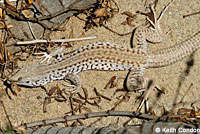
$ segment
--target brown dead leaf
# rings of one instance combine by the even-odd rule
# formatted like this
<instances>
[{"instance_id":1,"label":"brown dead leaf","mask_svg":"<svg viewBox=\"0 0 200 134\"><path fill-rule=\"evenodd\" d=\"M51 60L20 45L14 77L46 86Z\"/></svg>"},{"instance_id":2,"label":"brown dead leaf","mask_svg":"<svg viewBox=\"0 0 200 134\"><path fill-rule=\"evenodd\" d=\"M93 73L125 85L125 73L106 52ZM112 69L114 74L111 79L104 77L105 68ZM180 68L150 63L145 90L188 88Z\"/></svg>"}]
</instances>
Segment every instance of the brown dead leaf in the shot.
<instances>
[{"instance_id":1,"label":"brown dead leaf","mask_svg":"<svg viewBox=\"0 0 200 134\"><path fill-rule=\"evenodd\" d=\"M124 21L120 24L123 25L127 25L127 21Z\"/></svg>"},{"instance_id":2,"label":"brown dead leaf","mask_svg":"<svg viewBox=\"0 0 200 134\"><path fill-rule=\"evenodd\" d=\"M69 38L73 38L74 36L74 32L72 27L69 35Z\"/></svg>"},{"instance_id":3,"label":"brown dead leaf","mask_svg":"<svg viewBox=\"0 0 200 134\"><path fill-rule=\"evenodd\" d=\"M32 4L33 2L33 0L28 0L28 4Z\"/></svg>"},{"instance_id":4,"label":"brown dead leaf","mask_svg":"<svg viewBox=\"0 0 200 134\"><path fill-rule=\"evenodd\" d=\"M85 32L81 32L83 33L78 37L81 38L85 37Z\"/></svg>"},{"instance_id":5,"label":"brown dead leaf","mask_svg":"<svg viewBox=\"0 0 200 134\"><path fill-rule=\"evenodd\" d=\"M11 86L12 87L14 87L19 91L21 91L21 87L20 89L16 82L13 82ZM12 85L13 85L14 86L12 86Z\"/></svg>"},{"instance_id":6,"label":"brown dead leaf","mask_svg":"<svg viewBox=\"0 0 200 134\"><path fill-rule=\"evenodd\" d=\"M12 82L11 87L10 91L11 91L13 95L17 96L17 93L13 90L14 84Z\"/></svg>"},{"instance_id":7,"label":"brown dead leaf","mask_svg":"<svg viewBox=\"0 0 200 134\"><path fill-rule=\"evenodd\" d=\"M99 2L100 2L102 7L107 7L111 8L111 1L109 0L99 0Z\"/></svg>"},{"instance_id":8,"label":"brown dead leaf","mask_svg":"<svg viewBox=\"0 0 200 134\"><path fill-rule=\"evenodd\" d=\"M80 110L80 106L75 104L73 104L74 108L73 109L74 112L78 112L76 111Z\"/></svg>"},{"instance_id":9,"label":"brown dead leaf","mask_svg":"<svg viewBox=\"0 0 200 134\"><path fill-rule=\"evenodd\" d=\"M196 111L192 109L190 113L191 118L192 117L196 117Z\"/></svg>"},{"instance_id":10,"label":"brown dead leaf","mask_svg":"<svg viewBox=\"0 0 200 134\"><path fill-rule=\"evenodd\" d=\"M5 25L3 21L0 21L0 29L6 28L5 27Z\"/></svg>"},{"instance_id":11,"label":"brown dead leaf","mask_svg":"<svg viewBox=\"0 0 200 134\"><path fill-rule=\"evenodd\" d=\"M181 108L179 109L178 109L177 113L178 115L182 115L183 114L191 111L191 109L185 108Z\"/></svg>"},{"instance_id":12,"label":"brown dead leaf","mask_svg":"<svg viewBox=\"0 0 200 134\"><path fill-rule=\"evenodd\" d=\"M129 17L132 17L133 15L131 12L127 11L124 12L120 14L125 15Z\"/></svg>"},{"instance_id":13,"label":"brown dead leaf","mask_svg":"<svg viewBox=\"0 0 200 134\"><path fill-rule=\"evenodd\" d=\"M152 115L156 116L156 115L155 111L152 111L151 114Z\"/></svg>"},{"instance_id":14,"label":"brown dead leaf","mask_svg":"<svg viewBox=\"0 0 200 134\"><path fill-rule=\"evenodd\" d=\"M0 18L3 18L3 11L1 7L0 10Z\"/></svg>"},{"instance_id":15,"label":"brown dead leaf","mask_svg":"<svg viewBox=\"0 0 200 134\"><path fill-rule=\"evenodd\" d=\"M115 76L113 76L109 81L104 88L105 89L107 89L109 87L110 88L114 88L112 87L116 84L115 83L114 81L118 78ZM113 84L114 84L114 85L113 86Z\"/></svg>"},{"instance_id":16,"label":"brown dead leaf","mask_svg":"<svg viewBox=\"0 0 200 134\"><path fill-rule=\"evenodd\" d=\"M11 10L13 11L17 11L17 9L11 4L9 0L4 0L4 4Z\"/></svg>"},{"instance_id":17,"label":"brown dead leaf","mask_svg":"<svg viewBox=\"0 0 200 134\"><path fill-rule=\"evenodd\" d=\"M95 101L93 102L95 103L89 103L93 106L97 106L95 107L101 108L99 104Z\"/></svg>"},{"instance_id":18,"label":"brown dead leaf","mask_svg":"<svg viewBox=\"0 0 200 134\"><path fill-rule=\"evenodd\" d=\"M3 61L3 57L1 53L0 54L0 61Z\"/></svg>"},{"instance_id":19,"label":"brown dead leaf","mask_svg":"<svg viewBox=\"0 0 200 134\"><path fill-rule=\"evenodd\" d=\"M71 127L75 127L79 125L78 124L77 121L74 121L71 126Z\"/></svg>"},{"instance_id":20,"label":"brown dead leaf","mask_svg":"<svg viewBox=\"0 0 200 134\"><path fill-rule=\"evenodd\" d=\"M7 28L10 29L14 27L13 25L7 25Z\"/></svg>"},{"instance_id":21,"label":"brown dead leaf","mask_svg":"<svg viewBox=\"0 0 200 134\"><path fill-rule=\"evenodd\" d=\"M130 17L127 17L127 24L132 27L134 26L132 23L132 22L134 19Z\"/></svg>"},{"instance_id":22,"label":"brown dead leaf","mask_svg":"<svg viewBox=\"0 0 200 134\"><path fill-rule=\"evenodd\" d=\"M87 89L82 87L85 97L85 99L88 99L88 93Z\"/></svg>"},{"instance_id":23,"label":"brown dead leaf","mask_svg":"<svg viewBox=\"0 0 200 134\"><path fill-rule=\"evenodd\" d=\"M85 100L85 97L84 97L79 93L76 94L80 97L78 98Z\"/></svg>"},{"instance_id":24,"label":"brown dead leaf","mask_svg":"<svg viewBox=\"0 0 200 134\"><path fill-rule=\"evenodd\" d=\"M125 25L127 24L132 27L135 25L133 25L132 22L136 17L136 13L134 16L131 12L128 11L123 12L122 14L127 16L126 21L125 21L120 24Z\"/></svg>"},{"instance_id":25,"label":"brown dead leaf","mask_svg":"<svg viewBox=\"0 0 200 134\"><path fill-rule=\"evenodd\" d=\"M25 128L21 127L19 127L16 129L17 133L27 134L26 133L26 132ZM22 120L23 124L25 123L23 122Z\"/></svg>"},{"instance_id":26,"label":"brown dead leaf","mask_svg":"<svg viewBox=\"0 0 200 134\"><path fill-rule=\"evenodd\" d=\"M75 98L72 98L73 101L79 104L83 104L84 103L80 100Z\"/></svg>"},{"instance_id":27,"label":"brown dead leaf","mask_svg":"<svg viewBox=\"0 0 200 134\"><path fill-rule=\"evenodd\" d=\"M54 94L57 89L57 87L53 87L49 90L48 95L48 96L52 96L53 94L53 92Z\"/></svg>"},{"instance_id":28,"label":"brown dead leaf","mask_svg":"<svg viewBox=\"0 0 200 134\"><path fill-rule=\"evenodd\" d=\"M96 15L96 17L105 16L106 16L106 8L101 8L97 10L93 13Z\"/></svg>"},{"instance_id":29,"label":"brown dead leaf","mask_svg":"<svg viewBox=\"0 0 200 134\"><path fill-rule=\"evenodd\" d=\"M100 18L97 18L93 19L93 22L96 24L94 25L98 25L100 22ZM94 26L92 25L91 25L92 27Z\"/></svg>"},{"instance_id":30,"label":"brown dead leaf","mask_svg":"<svg viewBox=\"0 0 200 134\"><path fill-rule=\"evenodd\" d=\"M27 18L33 18L33 15L31 11L27 9L23 10L22 9L22 14Z\"/></svg>"},{"instance_id":31,"label":"brown dead leaf","mask_svg":"<svg viewBox=\"0 0 200 134\"><path fill-rule=\"evenodd\" d=\"M82 106L81 109L86 111L90 113L93 111L90 109L90 108Z\"/></svg>"}]
</instances>

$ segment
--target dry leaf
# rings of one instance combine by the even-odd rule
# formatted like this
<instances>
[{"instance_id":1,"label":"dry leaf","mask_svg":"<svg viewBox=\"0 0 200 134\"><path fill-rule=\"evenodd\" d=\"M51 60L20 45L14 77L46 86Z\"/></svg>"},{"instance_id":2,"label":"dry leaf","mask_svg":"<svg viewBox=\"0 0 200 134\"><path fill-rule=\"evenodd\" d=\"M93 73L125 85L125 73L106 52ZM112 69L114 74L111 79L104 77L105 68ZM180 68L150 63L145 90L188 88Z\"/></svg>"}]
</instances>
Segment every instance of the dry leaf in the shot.
<instances>
[{"instance_id":1,"label":"dry leaf","mask_svg":"<svg viewBox=\"0 0 200 134\"><path fill-rule=\"evenodd\" d=\"M70 34L69 33L69 38L73 38L74 36L73 28L72 27Z\"/></svg>"},{"instance_id":2,"label":"dry leaf","mask_svg":"<svg viewBox=\"0 0 200 134\"><path fill-rule=\"evenodd\" d=\"M81 32L83 33L78 37L81 38L85 37L85 32Z\"/></svg>"},{"instance_id":3,"label":"dry leaf","mask_svg":"<svg viewBox=\"0 0 200 134\"><path fill-rule=\"evenodd\" d=\"M118 78L116 76L114 76L109 80L109 82L106 84L106 86L104 87L104 89L107 89L107 88L113 88L113 86L115 85L115 80ZM114 84L114 85L113 84Z\"/></svg>"},{"instance_id":4,"label":"dry leaf","mask_svg":"<svg viewBox=\"0 0 200 134\"><path fill-rule=\"evenodd\" d=\"M73 104L75 107L73 109L74 112L77 112L80 108L80 106L78 105Z\"/></svg>"},{"instance_id":5,"label":"dry leaf","mask_svg":"<svg viewBox=\"0 0 200 134\"><path fill-rule=\"evenodd\" d=\"M7 25L7 28L10 29L14 27L13 25Z\"/></svg>"},{"instance_id":6,"label":"dry leaf","mask_svg":"<svg viewBox=\"0 0 200 134\"><path fill-rule=\"evenodd\" d=\"M16 129L17 133L27 134L26 133L26 132L25 128L21 127L19 127ZM24 125L24 122L23 123Z\"/></svg>"},{"instance_id":7,"label":"dry leaf","mask_svg":"<svg viewBox=\"0 0 200 134\"><path fill-rule=\"evenodd\" d=\"M55 91L56 91L58 87L54 87L50 89L48 93L48 96L52 96Z\"/></svg>"},{"instance_id":8,"label":"dry leaf","mask_svg":"<svg viewBox=\"0 0 200 134\"><path fill-rule=\"evenodd\" d=\"M32 0L28 0L28 4L32 4L34 2Z\"/></svg>"},{"instance_id":9,"label":"dry leaf","mask_svg":"<svg viewBox=\"0 0 200 134\"><path fill-rule=\"evenodd\" d=\"M97 10L93 13L96 15L96 17L105 16L106 16L106 8L101 8Z\"/></svg>"},{"instance_id":10,"label":"dry leaf","mask_svg":"<svg viewBox=\"0 0 200 134\"><path fill-rule=\"evenodd\" d=\"M80 100L75 98L72 98L74 102L75 102L79 104L83 104L84 103Z\"/></svg>"},{"instance_id":11,"label":"dry leaf","mask_svg":"<svg viewBox=\"0 0 200 134\"><path fill-rule=\"evenodd\" d=\"M1 7L0 10L0 18L3 18L3 11Z\"/></svg>"},{"instance_id":12,"label":"dry leaf","mask_svg":"<svg viewBox=\"0 0 200 134\"><path fill-rule=\"evenodd\" d=\"M31 11L27 9L23 10L22 9L22 14L27 18L33 18L33 15Z\"/></svg>"},{"instance_id":13,"label":"dry leaf","mask_svg":"<svg viewBox=\"0 0 200 134\"><path fill-rule=\"evenodd\" d=\"M11 83L15 86L18 91L21 91L21 87L20 89L16 82Z\"/></svg>"},{"instance_id":14,"label":"dry leaf","mask_svg":"<svg viewBox=\"0 0 200 134\"><path fill-rule=\"evenodd\" d=\"M134 26L132 23L132 22L134 19L130 17L127 17L127 24L130 26Z\"/></svg>"},{"instance_id":15,"label":"dry leaf","mask_svg":"<svg viewBox=\"0 0 200 134\"><path fill-rule=\"evenodd\" d=\"M133 16L131 12L127 11L126 11L122 13L121 14L131 17Z\"/></svg>"},{"instance_id":16,"label":"dry leaf","mask_svg":"<svg viewBox=\"0 0 200 134\"><path fill-rule=\"evenodd\" d=\"M124 21L120 24L122 25L126 25L127 23L127 21Z\"/></svg>"},{"instance_id":17,"label":"dry leaf","mask_svg":"<svg viewBox=\"0 0 200 134\"><path fill-rule=\"evenodd\" d=\"M185 108L180 108L179 110L178 108L177 114L180 115L191 111L191 109Z\"/></svg>"},{"instance_id":18,"label":"dry leaf","mask_svg":"<svg viewBox=\"0 0 200 134\"><path fill-rule=\"evenodd\" d=\"M0 61L4 60L3 59L3 57L1 53L0 55Z\"/></svg>"},{"instance_id":19,"label":"dry leaf","mask_svg":"<svg viewBox=\"0 0 200 134\"><path fill-rule=\"evenodd\" d=\"M71 126L71 127L75 127L79 125L78 124L77 121L74 121Z\"/></svg>"},{"instance_id":20,"label":"dry leaf","mask_svg":"<svg viewBox=\"0 0 200 134\"><path fill-rule=\"evenodd\" d=\"M100 21L100 18L95 18L97 19L93 19L93 22L96 24L94 25L98 25ZM92 24L92 26L93 26L93 25Z\"/></svg>"},{"instance_id":21,"label":"dry leaf","mask_svg":"<svg viewBox=\"0 0 200 134\"><path fill-rule=\"evenodd\" d=\"M7 7L8 6L9 9L13 11L17 11L15 7L11 4L9 0L5 0L4 3Z\"/></svg>"},{"instance_id":22,"label":"dry leaf","mask_svg":"<svg viewBox=\"0 0 200 134\"><path fill-rule=\"evenodd\" d=\"M0 21L0 29L6 28L5 27L5 25L3 21Z\"/></svg>"},{"instance_id":23,"label":"dry leaf","mask_svg":"<svg viewBox=\"0 0 200 134\"><path fill-rule=\"evenodd\" d=\"M82 106L84 107L82 107L80 108L90 113L93 111L89 108L87 107Z\"/></svg>"},{"instance_id":24,"label":"dry leaf","mask_svg":"<svg viewBox=\"0 0 200 134\"><path fill-rule=\"evenodd\" d=\"M86 100L88 97L88 93L87 89L82 87L85 97Z\"/></svg>"}]
</instances>

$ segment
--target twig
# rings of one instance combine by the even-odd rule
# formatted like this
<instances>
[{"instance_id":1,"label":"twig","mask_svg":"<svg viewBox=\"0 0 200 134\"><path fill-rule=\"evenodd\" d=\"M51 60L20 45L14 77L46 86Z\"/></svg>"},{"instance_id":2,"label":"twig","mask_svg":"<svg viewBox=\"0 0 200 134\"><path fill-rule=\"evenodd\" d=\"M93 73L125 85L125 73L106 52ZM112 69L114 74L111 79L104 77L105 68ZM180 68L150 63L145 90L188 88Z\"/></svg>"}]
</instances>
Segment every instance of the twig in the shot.
<instances>
[{"instance_id":1,"label":"twig","mask_svg":"<svg viewBox=\"0 0 200 134\"><path fill-rule=\"evenodd\" d=\"M16 2L18 0L9 0L9 2ZM1 0L0 3L4 3L4 0Z\"/></svg>"},{"instance_id":2,"label":"twig","mask_svg":"<svg viewBox=\"0 0 200 134\"><path fill-rule=\"evenodd\" d=\"M99 117L116 116L127 116L127 117L143 119L148 120L156 120L160 117L157 116L146 114L141 113L137 112L118 111L106 111L102 112L96 112L83 114L77 115L66 116L58 118L54 118L45 120L37 121L30 123L26 123L22 125L18 126L18 128L20 127L24 128L28 128L37 126L53 124L58 123L63 123L67 121L70 121L80 119L85 119Z\"/></svg>"},{"instance_id":3,"label":"twig","mask_svg":"<svg viewBox=\"0 0 200 134\"><path fill-rule=\"evenodd\" d=\"M122 34L115 31L111 29L107 26L103 24L101 24L102 26L113 33L114 33L120 36L125 36L132 33L133 32L130 32Z\"/></svg>"},{"instance_id":4,"label":"twig","mask_svg":"<svg viewBox=\"0 0 200 134\"><path fill-rule=\"evenodd\" d=\"M76 10L76 8L72 7L81 1L83 0L76 0L76 1L67 7L55 13L50 15L44 16L37 18L39 21L50 19L51 19L60 15L68 11L68 10L72 10L72 9ZM78 10L78 9L77 8L77 10Z\"/></svg>"},{"instance_id":5,"label":"twig","mask_svg":"<svg viewBox=\"0 0 200 134\"><path fill-rule=\"evenodd\" d=\"M26 18L17 12L14 11L9 8L6 7L2 5L0 5L0 9L1 8L6 11L6 12L14 17L15 17L20 20L24 20L23 21L25 20L33 22L39 22L43 20L51 19L62 14L63 13L69 11L67 10L71 10L73 9L72 7L76 4L82 0L78 0L76 1L67 7L53 14L40 17L36 18Z\"/></svg>"},{"instance_id":6,"label":"twig","mask_svg":"<svg viewBox=\"0 0 200 134\"><path fill-rule=\"evenodd\" d=\"M90 37L76 38L69 39L65 39L51 40L40 40L36 39L38 40L27 41L23 41L17 42L17 45L23 45L28 44L41 43L56 42L70 42L74 41L87 40L94 39L98 37L96 36L92 36Z\"/></svg>"},{"instance_id":7,"label":"twig","mask_svg":"<svg viewBox=\"0 0 200 134\"><path fill-rule=\"evenodd\" d=\"M43 28L50 30L61 30L61 29L49 27L44 23L41 21L45 20L49 20L62 14L70 10L80 10L73 7L75 6L75 5L81 1L83 0L76 0L76 1L69 5L68 7L64 8L61 10L53 14L48 15L39 17L38 18L32 17L34 18L26 18L22 15L21 14L21 13L17 11L13 11L13 10L7 7L2 4L0 4L0 8L6 11L7 14L12 16L13 17L19 19L17 20L28 21L40 24Z\"/></svg>"},{"instance_id":8,"label":"twig","mask_svg":"<svg viewBox=\"0 0 200 134\"><path fill-rule=\"evenodd\" d=\"M192 14L183 15L183 18L185 18L193 15L200 14L200 10L199 12L191 13Z\"/></svg>"},{"instance_id":9,"label":"twig","mask_svg":"<svg viewBox=\"0 0 200 134\"><path fill-rule=\"evenodd\" d=\"M30 22L28 21L27 20L28 26L32 35L35 40L36 38L36 37L31 26Z\"/></svg>"},{"instance_id":10,"label":"twig","mask_svg":"<svg viewBox=\"0 0 200 134\"><path fill-rule=\"evenodd\" d=\"M4 110L4 114L5 113L10 126L13 127L13 126L10 120L9 115L8 115L4 104L2 100L0 100L0 102Z\"/></svg>"}]
</instances>

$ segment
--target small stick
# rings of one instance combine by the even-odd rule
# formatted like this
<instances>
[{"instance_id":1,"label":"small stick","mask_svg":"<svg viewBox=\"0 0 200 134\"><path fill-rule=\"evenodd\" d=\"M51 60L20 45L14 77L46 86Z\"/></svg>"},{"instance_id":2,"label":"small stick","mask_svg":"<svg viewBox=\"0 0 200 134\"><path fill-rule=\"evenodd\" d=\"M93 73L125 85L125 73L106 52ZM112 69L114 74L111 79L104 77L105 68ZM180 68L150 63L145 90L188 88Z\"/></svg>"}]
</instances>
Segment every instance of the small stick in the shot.
<instances>
[{"instance_id":1,"label":"small stick","mask_svg":"<svg viewBox=\"0 0 200 134\"><path fill-rule=\"evenodd\" d=\"M0 100L1 106L2 104L3 109L8 121L11 128L13 128L13 126L10 120L9 116L7 112L4 104L2 100Z\"/></svg>"},{"instance_id":2,"label":"small stick","mask_svg":"<svg viewBox=\"0 0 200 134\"><path fill-rule=\"evenodd\" d=\"M9 0L9 2L16 2L18 0ZM4 3L4 0L1 0L0 3Z\"/></svg>"},{"instance_id":3,"label":"small stick","mask_svg":"<svg viewBox=\"0 0 200 134\"><path fill-rule=\"evenodd\" d=\"M85 119L99 117L116 116L126 116L126 117L142 119L149 120L156 120L160 117L156 116L137 112L119 111L106 111L102 112L98 112L82 114L76 115L66 116L58 118L49 119L45 120L37 121L30 123L26 123L22 125L18 126L18 128L20 127L24 128L28 128L36 126L46 125L58 123L63 123L67 121L70 121L80 119Z\"/></svg>"},{"instance_id":4,"label":"small stick","mask_svg":"<svg viewBox=\"0 0 200 134\"><path fill-rule=\"evenodd\" d=\"M27 20L28 26L32 35L35 40L36 38L36 37L31 26L30 22L28 21Z\"/></svg>"},{"instance_id":5,"label":"small stick","mask_svg":"<svg viewBox=\"0 0 200 134\"><path fill-rule=\"evenodd\" d=\"M192 14L183 15L183 18L185 18L193 15L200 14L200 10L199 12L191 13Z\"/></svg>"},{"instance_id":6,"label":"small stick","mask_svg":"<svg viewBox=\"0 0 200 134\"><path fill-rule=\"evenodd\" d=\"M92 36L90 37L76 38L69 39L65 39L51 40L38 40L38 39L30 41L23 41L17 42L17 45L23 45L28 44L41 43L56 42L70 42L74 41L87 40L94 39L98 37L96 36Z\"/></svg>"}]
</instances>

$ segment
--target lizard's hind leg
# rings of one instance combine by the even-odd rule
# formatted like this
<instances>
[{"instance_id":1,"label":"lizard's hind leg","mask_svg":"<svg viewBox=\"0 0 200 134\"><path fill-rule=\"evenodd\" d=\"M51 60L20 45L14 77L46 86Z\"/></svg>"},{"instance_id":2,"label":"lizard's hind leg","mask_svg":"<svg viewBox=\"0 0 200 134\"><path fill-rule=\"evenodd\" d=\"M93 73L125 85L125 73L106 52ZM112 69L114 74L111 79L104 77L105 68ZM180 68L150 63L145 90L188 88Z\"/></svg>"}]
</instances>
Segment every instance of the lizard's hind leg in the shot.
<instances>
[{"instance_id":1,"label":"lizard's hind leg","mask_svg":"<svg viewBox=\"0 0 200 134\"><path fill-rule=\"evenodd\" d=\"M150 6L151 11L153 15L153 20L151 20L148 16L147 19L151 25L151 27L144 26L140 26L136 28L133 37L133 47L140 50L145 51L146 51L147 40L148 41L152 43L158 43L162 42L171 31L171 28L167 33L163 34L163 33L160 26L160 22L164 14L172 3L175 1L173 0L163 9L158 18L157 17L155 10L153 5Z\"/></svg>"},{"instance_id":2,"label":"lizard's hind leg","mask_svg":"<svg viewBox=\"0 0 200 134\"><path fill-rule=\"evenodd\" d=\"M147 18L147 19L152 26L152 27L149 28L151 29L155 32L153 34L152 31L149 35L149 38L147 35L147 40L154 43L161 42L162 42L171 31L171 28L167 33L163 34L163 33L160 26L160 22L164 14L168 9L170 5L175 1L173 0L171 2L170 1L166 7L165 5L165 7L161 12L158 18L157 17L155 10L153 5L150 6L151 11L153 15L153 20L152 20L149 18Z\"/></svg>"},{"instance_id":3,"label":"lizard's hind leg","mask_svg":"<svg viewBox=\"0 0 200 134\"><path fill-rule=\"evenodd\" d=\"M67 89L67 91L72 91L73 92L79 89L80 89L81 85L81 81L78 75L74 74L69 74L65 76L64 80L68 80L73 84L71 85L66 85L67 87L71 87L71 89Z\"/></svg>"},{"instance_id":4,"label":"lizard's hind leg","mask_svg":"<svg viewBox=\"0 0 200 134\"><path fill-rule=\"evenodd\" d=\"M145 90L146 88L146 83L144 78L143 77L143 72L144 72L143 70L139 70L135 69L136 70L131 70L128 75L127 78L126 82L126 86L128 91L132 91L136 92L140 91L140 92Z\"/></svg>"},{"instance_id":5,"label":"lizard's hind leg","mask_svg":"<svg viewBox=\"0 0 200 134\"><path fill-rule=\"evenodd\" d=\"M143 75L143 70L131 70L128 75L126 83L126 88L127 86L128 91L141 92L143 92L143 94L139 105L137 109L137 111L140 111L142 107L145 102L146 102L147 105L147 102L148 98L151 92L154 88L154 86L153 82L151 82L148 78L144 78ZM148 111L148 108L147 109Z\"/></svg>"}]
</instances>

